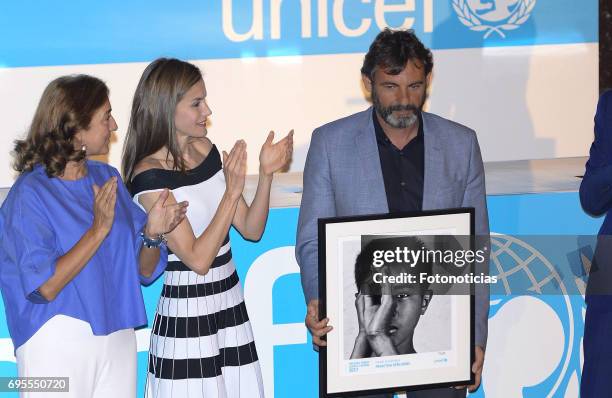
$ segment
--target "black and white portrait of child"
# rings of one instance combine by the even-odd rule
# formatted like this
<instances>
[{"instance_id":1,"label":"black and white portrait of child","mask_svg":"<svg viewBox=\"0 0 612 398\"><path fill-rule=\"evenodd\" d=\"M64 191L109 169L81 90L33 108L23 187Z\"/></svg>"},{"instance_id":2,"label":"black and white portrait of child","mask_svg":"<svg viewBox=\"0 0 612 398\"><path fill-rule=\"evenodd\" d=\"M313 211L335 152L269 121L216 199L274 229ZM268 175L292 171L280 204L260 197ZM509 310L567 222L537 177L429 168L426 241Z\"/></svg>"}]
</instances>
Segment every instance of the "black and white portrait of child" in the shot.
<instances>
[{"instance_id":1,"label":"black and white portrait of child","mask_svg":"<svg viewBox=\"0 0 612 398\"><path fill-rule=\"evenodd\" d=\"M419 275L423 273L432 274L432 263L423 260L411 265L400 261L385 261L383 265L374 261L374 251L394 251L398 246L417 251L425 246L423 241L415 237L405 237L373 239L361 249L354 261L352 290L355 304L351 306L354 315L349 317L345 316L345 354L351 359L413 354L422 350L429 351L449 349L450 337L450 313L448 297L435 297L426 282L420 283ZM425 330L420 330L421 320L427 313L432 301L437 304L433 315L423 325ZM407 283L387 282L408 275L414 275L415 283ZM356 317L357 331L349 323L355 323ZM345 311L350 311L349 304L345 303ZM352 343L352 350L347 351L349 343ZM348 318L353 318L354 322L346 322Z\"/></svg>"}]
</instances>

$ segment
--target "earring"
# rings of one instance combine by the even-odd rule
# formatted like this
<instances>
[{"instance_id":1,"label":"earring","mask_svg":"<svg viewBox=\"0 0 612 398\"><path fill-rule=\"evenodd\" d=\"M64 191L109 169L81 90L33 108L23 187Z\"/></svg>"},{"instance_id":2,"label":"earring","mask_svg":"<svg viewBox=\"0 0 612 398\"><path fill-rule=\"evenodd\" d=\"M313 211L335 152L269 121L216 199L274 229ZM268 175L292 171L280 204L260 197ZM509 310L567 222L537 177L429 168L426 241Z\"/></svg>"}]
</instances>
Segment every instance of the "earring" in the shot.
<instances>
[{"instance_id":1,"label":"earring","mask_svg":"<svg viewBox=\"0 0 612 398\"><path fill-rule=\"evenodd\" d=\"M87 148L85 144L82 144L81 151L86 153L86 150Z\"/></svg>"}]
</instances>

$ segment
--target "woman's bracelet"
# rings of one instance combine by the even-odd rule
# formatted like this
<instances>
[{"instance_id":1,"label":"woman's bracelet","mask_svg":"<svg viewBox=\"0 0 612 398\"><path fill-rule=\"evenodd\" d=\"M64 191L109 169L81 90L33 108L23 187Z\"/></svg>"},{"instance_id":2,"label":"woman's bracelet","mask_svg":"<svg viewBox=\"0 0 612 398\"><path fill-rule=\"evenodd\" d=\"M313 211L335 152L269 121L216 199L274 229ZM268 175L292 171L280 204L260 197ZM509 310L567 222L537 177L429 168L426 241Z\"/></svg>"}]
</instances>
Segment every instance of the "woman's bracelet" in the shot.
<instances>
[{"instance_id":1,"label":"woman's bracelet","mask_svg":"<svg viewBox=\"0 0 612 398\"><path fill-rule=\"evenodd\" d=\"M161 234L156 237L158 238L150 238L145 235L144 232L141 232L140 235L144 246L148 248L159 248L159 247L167 242L165 235L166 234Z\"/></svg>"}]
</instances>

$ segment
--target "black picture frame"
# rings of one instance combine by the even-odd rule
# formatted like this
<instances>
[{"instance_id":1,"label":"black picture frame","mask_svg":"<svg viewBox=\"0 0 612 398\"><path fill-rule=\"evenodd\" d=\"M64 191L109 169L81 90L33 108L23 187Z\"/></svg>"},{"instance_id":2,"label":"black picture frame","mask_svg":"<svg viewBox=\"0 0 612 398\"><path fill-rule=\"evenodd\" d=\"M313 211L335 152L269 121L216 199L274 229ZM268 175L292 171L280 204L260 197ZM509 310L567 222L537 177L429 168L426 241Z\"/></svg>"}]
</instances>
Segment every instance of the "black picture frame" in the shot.
<instances>
[{"instance_id":1,"label":"black picture frame","mask_svg":"<svg viewBox=\"0 0 612 398\"><path fill-rule=\"evenodd\" d=\"M344 330L338 330L337 313L330 313L328 306L330 299L330 293L327 288L330 271L328 267L330 241L330 228L346 228L352 235L373 235L390 232L409 235L420 229L426 230L438 221L438 224L457 222L462 225L445 225L450 229L459 227L460 231L459 235L469 235L472 248L474 247L475 229L475 208L456 208L450 209L388 214L378 214L343 217L323 218L318 220L319 312L320 320L332 315L329 322L335 327L327 336L327 347L319 347L319 396L329 398L391 393L474 384L475 377L471 370L471 366L474 361L474 294L463 296L461 300L462 316L456 322L463 328L468 328L467 336L463 333L462 343L469 339L469 346L459 349L463 354L459 359L462 377L446 380L442 378L424 383L393 383L389 385L388 380L381 381L382 377L367 375L373 382L364 381L363 375L342 376L337 371L341 366L330 361L338 362L339 347L335 348L335 355L330 356L329 350L334 348L331 344L337 344L338 340L333 333L342 336ZM402 373L408 375L412 370L392 370L392 374L398 374L398 380L402 379ZM404 220L407 226L405 231L397 230L397 225L402 224ZM344 389L337 384L346 384L346 380L351 387ZM385 228L384 224L395 224L394 228ZM345 382L336 383L333 378L341 379ZM360 387L354 388L355 381L359 381ZM465 311L470 312L466 323ZM370 230L367 225L378 227ZM361 388L366 384L366 388Z\"/></svg>"}]
</instances>

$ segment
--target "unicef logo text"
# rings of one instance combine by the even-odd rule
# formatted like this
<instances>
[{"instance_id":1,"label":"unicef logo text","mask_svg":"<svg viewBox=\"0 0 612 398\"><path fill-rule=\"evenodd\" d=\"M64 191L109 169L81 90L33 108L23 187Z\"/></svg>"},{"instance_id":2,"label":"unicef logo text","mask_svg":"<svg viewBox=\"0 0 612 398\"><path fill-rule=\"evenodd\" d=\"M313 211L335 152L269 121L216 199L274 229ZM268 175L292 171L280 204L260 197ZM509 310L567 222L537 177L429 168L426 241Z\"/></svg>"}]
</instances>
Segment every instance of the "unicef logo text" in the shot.
<instances>
[{"instance_id":1,"label":"unicef logo text","mask_svg":"<svg viewBox=\"0 0 612 398\"><path fill-rule=\"evenodd\" d=\"M498 34L503 38L507 37L504 31L516 30L528 20L536 4L536 0L453 0L452 5L461 23L474 31L485 32L484 37L486 39L494 32Z\"/></svg>"}]
</instances>

